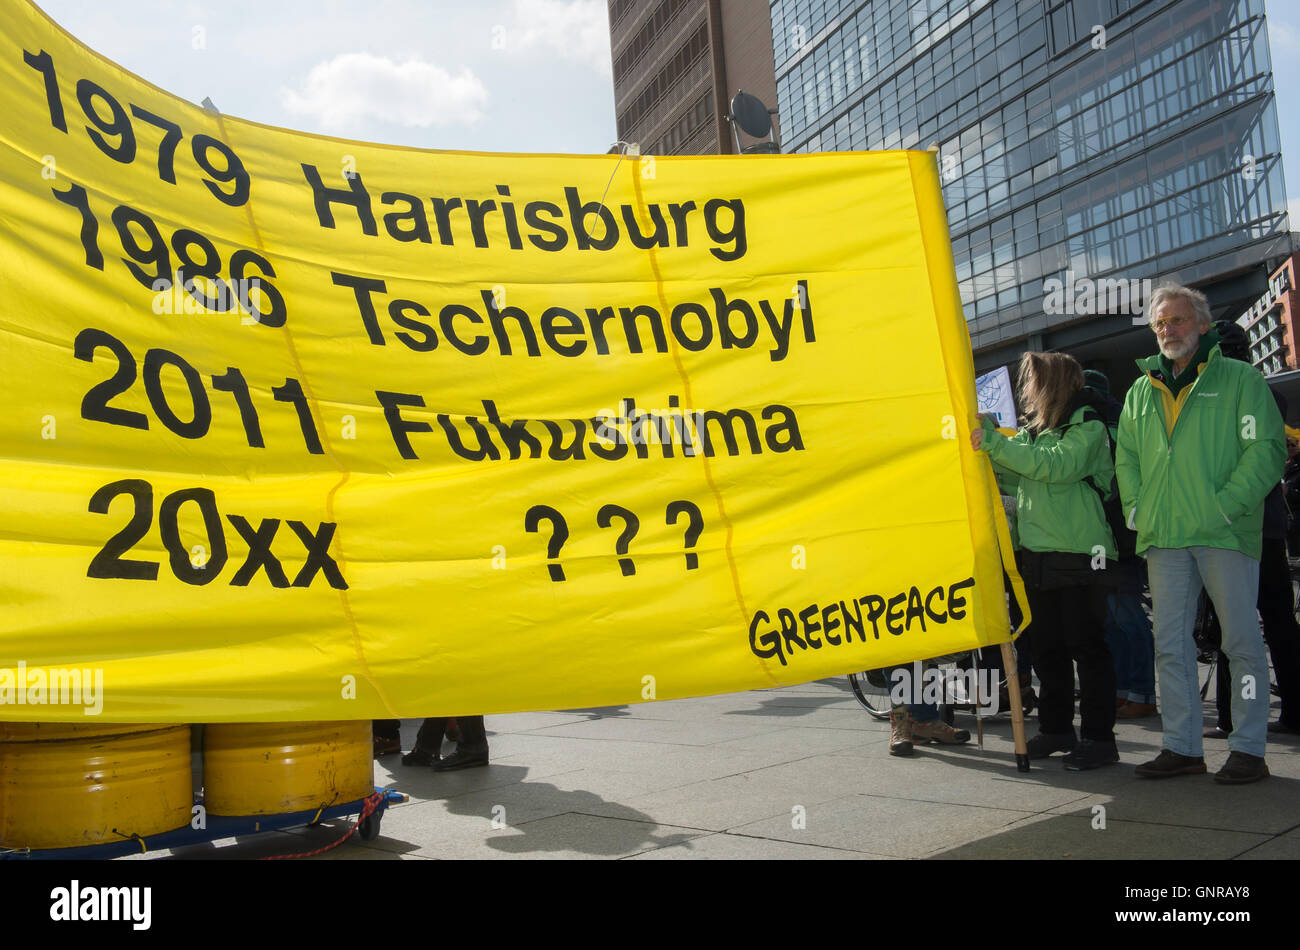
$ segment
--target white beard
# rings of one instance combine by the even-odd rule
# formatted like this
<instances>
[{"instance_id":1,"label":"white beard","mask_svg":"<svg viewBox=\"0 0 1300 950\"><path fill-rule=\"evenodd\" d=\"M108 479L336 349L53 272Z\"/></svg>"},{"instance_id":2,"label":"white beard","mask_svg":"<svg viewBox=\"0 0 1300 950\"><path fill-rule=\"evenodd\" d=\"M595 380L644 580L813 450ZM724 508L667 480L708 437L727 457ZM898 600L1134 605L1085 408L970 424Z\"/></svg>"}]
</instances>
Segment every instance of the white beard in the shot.
<instances>
[{"instance_id":1,"label":"white beard","mask_svg":"<svg viewBox=\"0 0 1300 950\"><path fill-rule=\"evenodd\" d=\"M1196 351L1199 346L1199 338L1189 340L1182 344L1162 343L1160 347L1162 355L1171 361L1176 362L1191 357Z\"/></svg>"}]
</instances>

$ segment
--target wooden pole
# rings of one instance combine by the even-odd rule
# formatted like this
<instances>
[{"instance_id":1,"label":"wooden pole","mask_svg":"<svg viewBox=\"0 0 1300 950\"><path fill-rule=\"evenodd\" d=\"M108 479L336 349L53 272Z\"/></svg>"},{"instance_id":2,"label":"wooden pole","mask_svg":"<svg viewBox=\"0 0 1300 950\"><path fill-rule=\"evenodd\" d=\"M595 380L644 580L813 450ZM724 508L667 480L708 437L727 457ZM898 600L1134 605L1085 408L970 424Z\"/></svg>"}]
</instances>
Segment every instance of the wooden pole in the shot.
<instances>
[{"instance_id":1,"label":"wooden pole","mask_svg":"<svg viewBox=\"0 0 1300 950\"><path fill-rule=\"evenodd\" d=\"M1015 656L1014 644L1010 641L1001 645L1003 664L1006 673L1011 710L1016 765L1019 772L1030 772L1030 767L1024 721L1024 711Z\"/></svg>"}]
</instances>

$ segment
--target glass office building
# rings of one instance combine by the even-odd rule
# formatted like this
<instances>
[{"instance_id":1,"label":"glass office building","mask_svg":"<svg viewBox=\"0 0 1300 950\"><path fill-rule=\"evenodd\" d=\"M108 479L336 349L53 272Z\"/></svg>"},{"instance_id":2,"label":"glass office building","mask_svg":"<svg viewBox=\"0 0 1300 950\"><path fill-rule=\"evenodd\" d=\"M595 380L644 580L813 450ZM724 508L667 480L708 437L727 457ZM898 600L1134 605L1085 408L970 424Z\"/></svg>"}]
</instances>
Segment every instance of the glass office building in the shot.
<instances>
[{"instance_id":1,"label":"glass office building","mask_svg":"<svg viewBox=\"0 0 1300 950\"><path fill-rule=\"evenodd\" d=\"M962 299L979 370L1010 361L1026 348L1065 350L1133 378L1129 357L1154 351L1149 331L1133 329L1142 302L1097 294L1092 306L1053 305L1053 290L1090 281L1141 289L1168 277L1207 291L1217 315L1236 318L1267 289L1268 275L1291 250L1263 0L773 0L770 11L783 145L786 151L937 147Z\"/></svg>"}]
</instances>

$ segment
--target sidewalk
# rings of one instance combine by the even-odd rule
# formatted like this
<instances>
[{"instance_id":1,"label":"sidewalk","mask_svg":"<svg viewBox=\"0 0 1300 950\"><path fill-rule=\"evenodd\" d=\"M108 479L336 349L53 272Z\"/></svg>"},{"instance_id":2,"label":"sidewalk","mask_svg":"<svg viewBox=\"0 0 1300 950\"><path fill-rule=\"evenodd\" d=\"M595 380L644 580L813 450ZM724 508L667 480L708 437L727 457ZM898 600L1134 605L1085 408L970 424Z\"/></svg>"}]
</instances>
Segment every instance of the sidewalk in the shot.
<instances>
[{"instance_id":1,"label":"sidewalk","mask_svg":"<svg viewBox=\"0 0 1300 950\"><path fill-rule=\"evenodd\" d=\"M1086 773L1064 772L1058 757L1036 762L1030 774L1015 771L1009 716L986 720L984 752L976 744L974 716L958 715L957 726L972 730L972 743L964 747L919 746L911 759L888 756L888 724L875 721L857 704L844 677L794 687L632 706L487 717L492 765L442 775L425 768L403 768L397 755L376 761L375 781L408 794L411 801L388 809L378 839L363 843L357 837L313 859L610 858L661 859L1028 858L1132 858L1155 859L1300 858L1300 736L1269 742L1267 759L1273 777L1255 785L1225 788L1211 779L1228 755L1225 740L1205 740L1208 775L1153 781L1134 778L1133 766L1159 753L1159 717L1117 725L1122 764ZM242 858L314 850L338 839L351 822L334 822L312 829L268 833L177 851L185 858ZM411 748L419 720L403 721L403 747Z\"/></svg>"}]
</instances>

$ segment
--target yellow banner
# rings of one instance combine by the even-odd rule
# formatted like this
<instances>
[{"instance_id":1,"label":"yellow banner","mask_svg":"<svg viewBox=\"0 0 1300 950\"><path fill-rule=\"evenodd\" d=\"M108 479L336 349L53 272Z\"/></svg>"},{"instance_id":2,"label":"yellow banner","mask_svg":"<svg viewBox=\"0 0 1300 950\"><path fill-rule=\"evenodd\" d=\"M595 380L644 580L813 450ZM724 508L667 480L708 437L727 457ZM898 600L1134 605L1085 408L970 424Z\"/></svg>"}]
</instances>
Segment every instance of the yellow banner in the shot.
<instances>
[{"instance_id":1,"label":"yellow banner","mask_svg":"<svg viewBox=\"0 0 1300 950\"><path fill-rule=\"evenodd\" d=\"M472 714L633 703L788 684L1004 641L1009 637L988 464L969 447L974 376L934 161L925 151L740 157L498 155L421 151L307 135L221 116L168 95L83 47L27 2L0 7L0 445L0 719L211 722Z\"/></svg>"}]
</instances>

